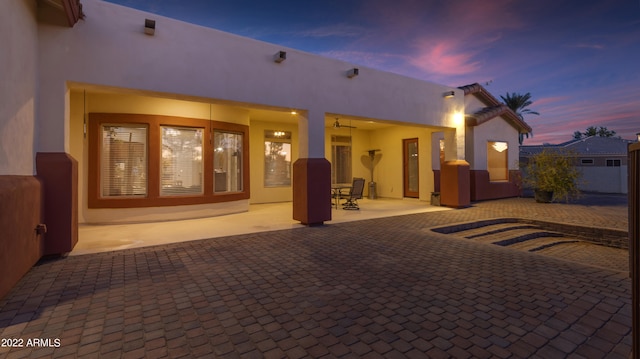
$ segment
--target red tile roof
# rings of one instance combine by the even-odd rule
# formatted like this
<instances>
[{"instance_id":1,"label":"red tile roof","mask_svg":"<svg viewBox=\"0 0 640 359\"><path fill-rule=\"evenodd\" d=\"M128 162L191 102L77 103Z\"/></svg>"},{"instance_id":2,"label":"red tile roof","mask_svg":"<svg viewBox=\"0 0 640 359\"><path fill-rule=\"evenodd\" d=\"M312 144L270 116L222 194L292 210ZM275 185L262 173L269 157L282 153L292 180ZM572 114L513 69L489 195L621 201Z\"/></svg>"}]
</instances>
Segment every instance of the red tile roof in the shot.
<instances>
[{"instance_id":1,"label":"red tile roof","mask_svg":"<svg viewBox=\"0 0 640 359\"><path fill-rule=\"evenodd\" d=\"M473 84L459 87L459 89L463 90L465 95L473 95L486 105L486 107L472 114L465 114L466 121L469 126L476 126L500 116L513 126L521 133L528 133L532 132L532 128L512 110L498 100L481 85L477 83Z\"/></svg>"}]
</instances>

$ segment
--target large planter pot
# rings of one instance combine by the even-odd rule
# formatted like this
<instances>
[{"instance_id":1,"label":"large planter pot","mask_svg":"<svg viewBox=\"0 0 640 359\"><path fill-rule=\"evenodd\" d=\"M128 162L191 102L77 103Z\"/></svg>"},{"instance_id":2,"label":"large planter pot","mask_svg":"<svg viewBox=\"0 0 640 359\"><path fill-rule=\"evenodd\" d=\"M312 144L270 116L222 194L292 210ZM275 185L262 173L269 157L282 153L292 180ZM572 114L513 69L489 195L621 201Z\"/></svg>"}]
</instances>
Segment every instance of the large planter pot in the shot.
<instances>
[{"instance_id":1,"label":"large planter pot","mask_svg":"<svg viewBox=\"0 0 640 359\"><path fill-rule=\"evenodd\" d=\"M549 203L552 201L553 197L553 193L552 191L534 190L534 197L537 203Z\"/></svg>"}]
</instances>

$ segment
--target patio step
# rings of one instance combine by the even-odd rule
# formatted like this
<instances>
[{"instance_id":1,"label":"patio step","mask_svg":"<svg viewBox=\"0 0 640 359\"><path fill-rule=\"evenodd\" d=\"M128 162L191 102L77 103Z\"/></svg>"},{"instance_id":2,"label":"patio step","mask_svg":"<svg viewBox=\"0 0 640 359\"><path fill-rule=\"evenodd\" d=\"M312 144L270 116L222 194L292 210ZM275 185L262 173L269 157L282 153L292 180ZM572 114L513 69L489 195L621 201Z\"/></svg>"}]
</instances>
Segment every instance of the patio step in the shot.
<instances>
[{"instance_id":1,"label":"patio step","mask_svg":"<svg viewBox=\"0 0 640 359\"><path fill-rule=\"evenodd\" d=\"M620 248L611 248L589 242L582 238L546 229L534 224L520 222L507 218L466 223L430 229L439 233L448 234L482 243L492 244L513 249L545 255L571 261L575 261L590 265L624 271L628 270L628 264L619 262Z\"/></svg>"}]
</instances>

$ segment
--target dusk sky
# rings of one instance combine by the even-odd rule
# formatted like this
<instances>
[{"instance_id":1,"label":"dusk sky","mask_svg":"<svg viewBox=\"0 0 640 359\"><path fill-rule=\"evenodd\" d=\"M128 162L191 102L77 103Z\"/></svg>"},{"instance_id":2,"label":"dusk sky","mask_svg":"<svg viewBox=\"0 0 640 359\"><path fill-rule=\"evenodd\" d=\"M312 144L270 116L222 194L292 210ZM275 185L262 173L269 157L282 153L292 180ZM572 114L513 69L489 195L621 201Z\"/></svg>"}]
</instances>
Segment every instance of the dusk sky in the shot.
<instances>
[{"instance_id":1,"label":"dusk sky","mask_svg":"<svg viewBox=\"0 0 640 359\"><path fill-rule=\"evenodd\" d=\"M604 126L626 139L634 139L640 128L640 0L546 0L528 1L506 0L394 0L257 1L247 0L220 1L210 0L106 0L111 2L259 40L350 62L354 64L455 87L479 82L497 98L509 92L531 93L534 103L528 108L541 114L524 117L533 129L533 135L523 144L557 143L571 140L574 131L583 131L590 126Z\"/></svg>"}]
</instances>

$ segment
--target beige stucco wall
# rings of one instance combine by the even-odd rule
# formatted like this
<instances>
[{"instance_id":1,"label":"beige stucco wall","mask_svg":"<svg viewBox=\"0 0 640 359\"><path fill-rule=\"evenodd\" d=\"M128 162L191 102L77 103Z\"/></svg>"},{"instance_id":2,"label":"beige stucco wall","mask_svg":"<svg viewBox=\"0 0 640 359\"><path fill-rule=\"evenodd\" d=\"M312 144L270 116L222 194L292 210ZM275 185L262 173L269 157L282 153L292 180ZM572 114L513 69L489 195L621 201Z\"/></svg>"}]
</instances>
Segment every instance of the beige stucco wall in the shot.
<instances>
[{"instance_id":1,"label":"beige stucco wall","mask_svg":"<svg viewBox=\"0 0 640 359\"><path fill-rule=\"evenodd\" d=\"M66 106L65 89L68 82L99 85L161 93L173 97L190 97L235 101L239 103L265 105L302 110L308 115L310 140L302 133L301 152L311 157L322 157L324 153L324 113L336 113L365 118L384 119L416 124L452 127L451 112L463 110L462 90L361 67L360 75L352 79L346 78L346 72L356 65L306 53L170 19L101 1L83 0L83 8L87 18L71 29L52 26L42 22L39 26L39 52L48 62L40 64L39 105L39 123L45 136L40 136L38 142L40 150L54 152L66 150L69 142L69 129L60 123L70 116ZM145 35L142 30L145 18L156 19L156 32L154 36ZM287 50L287 60L280 64L273 63L272 56L279 50ZM455 90L458 95L452 99L444 99L442 93Z\"/></svg>"},{"instance_id":2,"label":"beige stucco wall","mask_svg":"<svg viewBox=\"0 0 640 359\"><path fill-rule=\"evenodd\" d=\"M470 165L471 170L487 170L487 151L486 147L488 141L500 141L507 142L509 147L508 154L509 169L514 170L518 169L519 143L518 141L519 137L518 132L514 127L501 117L498 117L473 127L466 126L465 147L465 159ZM469 114L475 113L488 106L473 95L467 95L465 98L465 111Z\"/></svg>"},{"instance_id":3,"label":"beige stucco wall","mask_svg":"<svg viewBox=\"0 0 640 359\"><path fill-rule=\"evenodd\" d=\"M265 155L264 134L266 130L289 131L292 135L291 142L292 146L291 165L298 159L298 130L296 124L286 123L276 123L267 121L263 121L259 118L251 118L250 135L250 166L251 176L250 180L251 188L251 196L250 201L252 204L259 203L268 203L292 201L292 185L280 187L265 187L264 182L264 161Z\"/></svg>"},{"instance_id":4,"label":"beige stucco wall","mask_svg":"<svg viewBox=\"0 0 640 359\"><path fill-rule=\"evenodd\" d=\"M79 172L79 192L80 223L111 223L183 218L198 216L216 215L246 210L248 203L266 203L292 201L292 186L268 188L264 187L264 130L290 131L292 135L292 163L300 157L297 150L299 138L298 124L289 117L280 122L257 115L251 116L249 110L223 105L162 98L132 93L115 93L93 89L92 91L70 90L70 127L69 153L78 160ZM87 205L88 185L88 136L84 135L84 121L91 112L153 114L217 120L249 125L251 197L249 201L233 204L228 203L178 207L131 209L89 209ZM352 172L354 177L364 177L369 183L370 177L368 150L375 148L382 150L377 153L378 161L374 171L374 179L378 185L377 196L391 198L403 198L402 149L402 139L419 137L420 199L427 200L433 188L433 177L431 169L431 132L437 129L412 126L391 125L378 130L353 129L326 127L325 132L325 157L331 161L331 135L352 136Z\"/></svg>"},{"instance_id":5,"label":"beige stucco wall","mask_svg":"<svg viewBox=\"0 0 640 359\"><path fill-rule=\"evenodd\" d=\"M383 149L375 173L379 197L402 198L402 138L420 137L420 198L426 200L433 188L431 166L431 127L447 132L448 159L461 159L465 157L464 125L455 124L454 114L465 112L462 90L347 63L186 23L97 0L83 0L85 19L70 28L39 21L36 52L42 60L37 65L38 81L36 106L39 135L31 146L42 152L68 152L80 162L80 222L116 221L118 216L143 220L188 217L190 212L198 216L238 209L225 203L204 206L119 210L88 210L87 205L87 140L84 136L83 116L90 112L117 112L171 115L250 124L251 156L251 203L291 201L291 188L263 188L263 132L267 126L262 119L250 119L247 108L254 107L298 110L298 122L284 125L294 133L294 159L306 157L330 157L330 135L333 128L324 126L327 115L338 114L349 117L393 122L400 125L377 131L355 130L353 142L353 175L370 179L367 150L373 147ZM145 18L157 20L155 36L144 35L143 28ZM277 65L271 57L279 50L287 51L287 60ZM355 66L361 70L357 77L349 79L345 73ZM456 97L444 99L443 92L455 91ZM243 201L237 208L247 208L249 201Z\"/></svg>"},{"instance_id":6,"label":"beige stucco wall","mask_svg":"<svg viewBox=\"0 0 640 359\"><path fill-rule=\"evenodd\" d=\"M465 96L465 113L470 114L477 113L489 105L485 103L480 100L476 96L476 95L471 94Z\"/></svg>"},{"instance_id":7,"label":"beige stucco wall","mask_svg":"<svg viewBox=\"0 0 640 359\"><path fill-rule=\"evenodd\" d=\"M380 197L395 198L403 198L403 139L418 138L419 166L419 199L425 201L429 199L434 187L433 180L431 149L431 134L434 130L433 129L418 127L392 127L375 131L372 136L372 143L375 143L376 148L380 148L381 159L374 171L374 178L377 183L377 192Z\"/></svg>"},{"instance_id":8,"label":"beige stucco wall","mask_svg":"<svg viewBox=\"0 0 640 359\"><path fill-rule=\"evenodd\" d=\"M109 223L160 220L201 217L245 211L248 209L248 201L244 200L237 203L221 203L191 206L178 206L136 209L89 209L87 203L88 188L87 184L88 172L88 136L84 137L84 122L85 116L92 112L147 114L152 114L173 116L214 120L249 125L248 111L244 109L228 106L191 101L161 98L136 94L131 94L100 92L89 92L74 90L69 92L70 104L69 153L78 160L79 216L79 223Z\"/></svg>"},{"instance_id":9,"label":"beige stucco wall","mask_svg":"<svg viewBox=\"0 0 640 359\"><path fill-rule=\"evenodd\" d=\"M0 175L33 175L35 170L34 159L35 124L37 96L38 41L36 20L37 14L36 0L2 1L2 8L0 12L0 112Z\"/></svg>"},{"instance_id":10,"label":"beige stucco wall","mask_svg":"<svg viewBox=\"0 0 640 359\"><path fill-rule=\"evenodd\" d=\"M519 154L518 131L505 120L500 117L497 117L481 124L467 129L467 141L473 141L473 146L467 145L467 153L466 157L472 170L487 170L487 141L499 141L508 143L508 165L510 170L518 170L518 166Z\"/></svg>"},{"instance_id":11,"label":"beige stucco wall","mask_svg":"<svg viewBox=\"0 0 640 359\"><path fill-rule=\"evenodd\" d=\"M352 171L353 177L362 177L366 179L365 196L368 195L368 185L371 179L369 149L380 149L376 154L376 164L374 168L374 179L377 189L376 193L378 197L401 199L403 195L403 139L418 138L419 164L419 199L425 201L429 200L434 187L433 178L431 152L431 133L438 129L401 125L392 125L380 129L370 130L339 128L341 129L327 128L327 136L325 140L326 158L331 161L331 135L352 136Z\"/></svg>"}]
</instances>

